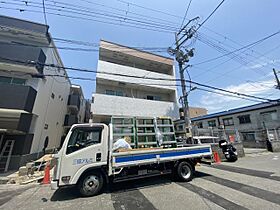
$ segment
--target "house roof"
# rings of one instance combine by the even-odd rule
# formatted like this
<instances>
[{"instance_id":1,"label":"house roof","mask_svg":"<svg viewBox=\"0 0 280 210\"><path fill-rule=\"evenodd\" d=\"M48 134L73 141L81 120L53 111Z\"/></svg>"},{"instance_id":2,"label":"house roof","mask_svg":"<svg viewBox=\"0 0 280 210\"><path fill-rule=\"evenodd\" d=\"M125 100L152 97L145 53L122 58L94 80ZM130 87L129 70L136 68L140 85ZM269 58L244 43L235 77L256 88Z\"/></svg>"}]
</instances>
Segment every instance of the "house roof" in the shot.
<instances>
[{"instance_id":1,"label":"house roof","mask_svg":"<svg viewBox=\"0 0 280 210\"><path fill-rule=\"evenodd\" d=\"M260 103L252 105L242 107L238 108L236 108L224 111L211 114L201 116L190 119L193 121L196 121L201 120L208 119L216 117L229 115L239 113L256 110L266 108L275 106L279 106L280 104L279 100L275 100L275 101Z\"/></svg>"}]
</instances>

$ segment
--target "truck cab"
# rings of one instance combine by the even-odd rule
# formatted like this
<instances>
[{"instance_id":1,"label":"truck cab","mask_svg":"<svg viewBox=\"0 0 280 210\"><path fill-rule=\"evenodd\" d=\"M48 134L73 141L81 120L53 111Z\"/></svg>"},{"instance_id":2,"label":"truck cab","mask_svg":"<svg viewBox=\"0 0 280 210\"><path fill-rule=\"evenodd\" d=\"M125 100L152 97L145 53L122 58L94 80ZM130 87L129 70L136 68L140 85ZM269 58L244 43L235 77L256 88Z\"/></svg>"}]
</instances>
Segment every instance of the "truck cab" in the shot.
<instances>
[{"instance_id":1,"label":"truck cab","mask_svg":"<svg viewBox=\"0 0 280 210\"><path fill-rule=\"evenodd\" d=\"M57 162L54 171L52 186L53 189L57 189L58 186L62 186L76 184L83 175L92 168L96 169L100 169L107 166L108 151L108 140L109 130L107 125L103 124L79 124L73 125L68 133L61 149L54 157ZM96 178L92 177L92 179L96 181Z\"/></svg>"}]
</instances>

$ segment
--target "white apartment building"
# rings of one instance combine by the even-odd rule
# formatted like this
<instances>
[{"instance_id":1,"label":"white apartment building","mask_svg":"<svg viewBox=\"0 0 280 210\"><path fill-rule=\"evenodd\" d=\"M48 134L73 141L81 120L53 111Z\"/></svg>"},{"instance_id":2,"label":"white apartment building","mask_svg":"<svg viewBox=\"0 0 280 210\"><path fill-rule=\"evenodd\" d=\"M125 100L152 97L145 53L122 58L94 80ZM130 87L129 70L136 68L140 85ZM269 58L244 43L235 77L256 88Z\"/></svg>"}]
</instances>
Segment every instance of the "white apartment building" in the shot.
<instances>
[{"instance_id":1,"label":"white apartment building","mask_svg":"<svg viewBox=\"0 0 280 210\"><path fill-rule=\"evenodd\" d=\"M4 152L0 159L0 173L6 167L8 151L7 143L10 139L14 142L12 146L9 169L16 169L21 165L25 164L28 160L35 159L41 155L43 148L50 150L59 147L64 130L64 122L67 111L67 104L70 91L70 82L67 76L65 69L46 66L43 64L51 64L63 66L62 62L50 35L48 32L48 26L36 23L4 16L0 16L0 119L0 152ZM58 75L60 76L47 76L43 78L37 78L31 75Z\"/></svg>"},{"instance_id":2,"label":"white apartment building","mask_svg":"<svg viewBox=\"0 0 280 210\"><path fill-rule=\"evenodd\" d=\"M179 115L177 100L177 95L176 82L174 81L151 79L144 78L154 78L175 79L175 70L172 59L158 55L113 43L101 40L100 44L98 64L96 78L96 92L92 96L92 102L91 107L92 117L94 122L102 122L109 123L111 116L132 116L145 117L168 116L176 119ZM128 76L121 76L123 75L130 75Z\"/></svg>"}]
</instances>

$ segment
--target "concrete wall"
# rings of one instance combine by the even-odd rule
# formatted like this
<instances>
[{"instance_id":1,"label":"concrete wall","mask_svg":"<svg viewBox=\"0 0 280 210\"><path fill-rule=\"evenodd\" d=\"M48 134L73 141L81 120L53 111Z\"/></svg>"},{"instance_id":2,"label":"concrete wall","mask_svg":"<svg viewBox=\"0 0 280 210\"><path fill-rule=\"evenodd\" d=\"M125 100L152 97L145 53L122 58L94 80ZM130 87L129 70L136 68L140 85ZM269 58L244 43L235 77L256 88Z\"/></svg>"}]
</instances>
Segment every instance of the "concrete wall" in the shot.
<instances>
[{"instance_id":1,"label":"concrete wall","mask_svg":"<svg viewBox=\"0 0 280 210\"><path fill-rule=\"evenodd\" d=\"M177 103L169 102L158 101L154 101L143 99L132 98L124 97L113 96L100 94L93 94L94 99L94 103L92 103L91 108L93 115L124 116L137 116L148 117L165 116L169 116L175 119L178 118L179 113L178 112L178 107Z\"/></svg>"}]
</instances>

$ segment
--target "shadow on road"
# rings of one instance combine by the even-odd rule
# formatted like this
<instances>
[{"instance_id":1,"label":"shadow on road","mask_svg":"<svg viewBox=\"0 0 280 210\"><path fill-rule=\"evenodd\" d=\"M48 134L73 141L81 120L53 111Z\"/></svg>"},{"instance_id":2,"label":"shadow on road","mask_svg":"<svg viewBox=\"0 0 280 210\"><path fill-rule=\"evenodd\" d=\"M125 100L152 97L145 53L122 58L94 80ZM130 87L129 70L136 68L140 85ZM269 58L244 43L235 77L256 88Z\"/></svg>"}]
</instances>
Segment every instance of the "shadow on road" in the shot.
<instances>
[{"instance_id":1,"label":"shadow on road","mask_svg":"<svg viewBox=\"0 0 280 210\"><path fill-rule=\"evenodd\" d=\"M61 188L55 191L54 193L50 199L50 201L59 201L72 200L80 197L79 193L76 187L74 186L70 186L72 187L67 187Z\"/></svg>"},{"instance_id":2,"label":"shadow on road","mask_svg":"<svg viewBox=\"0 0 280 210\"><path fill-rule=\"evenodd\" d=\"M196 171L195 174L195 178L201 178L205 177L212 176L211 174L203 173L205 172Z\"/></svg>"},{"instance_id":3,"label":"shadow on road","mask_svg":"<svg viewBox=\"0 0 280 210\"><path fill-rule=\"evenodd\" d=\"M142 179L111 184L104 187L103 193L116 193L120 192L138 190L138 189L151 187L155 185L157 186L170 184L172 181L171 176L156 176L158 177L154 177L146 179ZM50 200L53 201L60 201L71 200L75 199L80 198L80 195L77 188L73 186L74 187L66 187L56 190L52 196Z\"/></svg>"},{"instance_id":4,"label":"shadow on road","mask_svg":"<svg viewBox=\"0 0 280 210\"><path fill-rule=\"evenodd\" d=\"M137 180L114 183L108 185L104 187L103 193L119 193L121 192L132 191L155 186L159 186L171 184L174 181L172 176L170 175L166 175L162 176L158 176L150 178L141 179ZM65 187L55 191L50 200L53 201L60 201L71 200L75 199L80 198L80 195L77 188L75 187ZM195 177L199 178L207 176L212 176L209 174L197 171L195 173Z\"/></svg>"}]
</instances>

